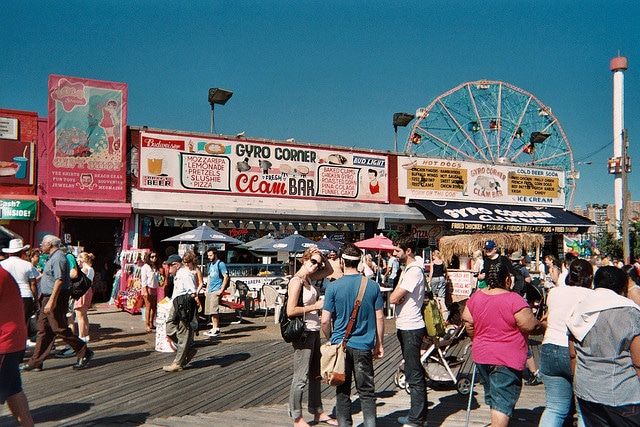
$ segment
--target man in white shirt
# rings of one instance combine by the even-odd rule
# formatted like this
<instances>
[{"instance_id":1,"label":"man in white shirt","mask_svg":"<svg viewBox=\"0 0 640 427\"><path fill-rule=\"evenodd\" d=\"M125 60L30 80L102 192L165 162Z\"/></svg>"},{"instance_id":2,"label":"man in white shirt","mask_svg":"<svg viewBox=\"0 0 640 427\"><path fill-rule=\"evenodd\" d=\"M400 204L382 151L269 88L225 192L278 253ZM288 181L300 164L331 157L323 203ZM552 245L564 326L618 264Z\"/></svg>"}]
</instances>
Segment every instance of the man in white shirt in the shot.
<instances>
[{"instance_id":1,"label":"man in white shirt","mask_svg":"<svg viewBox=\"0 0 640 427\"><path fill-rule=\"evenodd\" d=\"M163 366L163 370L167 372L174 372L181 371L191 360L195 355L197 351L193 346L194 336L194 330L191 324L192 311L197 318L196 287L196 283L194 275L187 268L182 265L182 259L178 254L173 254L163 263L168 265L169 275L174 276L174 285L172 297L172 305L166 325L166 331L167 337L173 341L177 346L177 350L175 358L172 364L167 366Z\"/></svg>"},{"instance_id":2,"label":"man in white shirt","mask_svg":"<svg viewBox=\"0 0 640 427\"><path fill-rule=\"evenodd\" d=\"M398 281L399 277L399 273L400 265L398 260L394 254L389 257L388 266L388 273L386 277L386 286L389 287L394 288Z\"/></svg>"},{"instance_id":3,"label":"man in white shirt","mask_svg":"<svg viewBox=\"0 0 640 427\"><path fill-rule=\"evenodd\" d=\"M22 239L11 239L8 248L3 248L1 251L9 257L0 262L4 269L8 271L18 284L23 303L25 318L25 324L37 308L37 293L36 280L38 273L29 262L21 258L22 253L31 247L28 245L24 245ZM27 339L27 346L32 347L36 345Z\"/></svg>"},{"instance_id":4,"label":"man in white shirt","mask_svg":"<svg viewBox=\"0 0 640 427\"><path fill-rule=\"evenodd\" d=\"M406 427L421 427L427 425L427 412L428 408L425 373L420 360L420 351L423 338L426 334L426 329L422 312L425 293L425 281L422 263L416 260L417 240L407 232L394 239L394 254L405 267L398 284L390 296L390 302L395 305L397 336L400 342L403 357L406 380L409 384L411 402L408 417L398 417L398 422Z\"/></svg>"}]
</instances>

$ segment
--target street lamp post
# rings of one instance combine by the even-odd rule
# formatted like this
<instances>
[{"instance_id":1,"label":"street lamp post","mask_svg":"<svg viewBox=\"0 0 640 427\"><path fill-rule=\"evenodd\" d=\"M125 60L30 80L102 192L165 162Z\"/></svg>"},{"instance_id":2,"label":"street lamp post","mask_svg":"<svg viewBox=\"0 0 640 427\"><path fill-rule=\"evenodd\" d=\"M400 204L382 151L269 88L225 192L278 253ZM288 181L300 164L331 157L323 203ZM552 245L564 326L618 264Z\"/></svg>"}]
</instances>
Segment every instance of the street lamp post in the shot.
<instances>
[{"instance_id":1,"label":"street lamp post","mask_svg":"<svg viewBox=\"0 0 640 427\"><path fill-rule=\"evenodd\" d=\"M408 125L415 117L415 115L407 113L400 112L398 113L394 113L393 117L394 135L394 152L397 152L397 132L399 126L404 127Z\"/></svg>"},{"instance_id":2,"label":"street lamp post","mask_svg":"<svg viewBox=\"0 0 640 427\"><path fill-rule=\"evenodd\" d=\"M230 99L234 92L223 89L217 88L210 88L208 94L208 100L211 106L211 120L210 133L213 134L214 132L214 108L215 104L224 105Z\"/></svg>"}]
</instances>

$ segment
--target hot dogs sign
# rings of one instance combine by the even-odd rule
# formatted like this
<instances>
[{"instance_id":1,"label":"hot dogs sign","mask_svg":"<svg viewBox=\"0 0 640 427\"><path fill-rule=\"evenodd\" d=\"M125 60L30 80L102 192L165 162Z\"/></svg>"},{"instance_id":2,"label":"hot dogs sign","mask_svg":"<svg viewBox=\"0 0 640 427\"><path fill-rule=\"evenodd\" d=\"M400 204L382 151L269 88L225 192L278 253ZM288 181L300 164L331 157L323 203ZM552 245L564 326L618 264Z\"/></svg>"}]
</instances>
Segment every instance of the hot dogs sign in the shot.
<instances>
[{"instance_id":1,"label":"hot dogs sign","mask_svg":"<svg viewBox=\"0 0 640 427\"><path fill-rule=\"evenodd\" d=\"M398 183L400 196L416 199L476 201L498 203L513 203L527 205L563 206L565 198L564 191L564 171L531 167L520 165L494 165L485 163L435 158L398 157L398 168L399 172Z\"/></svg>"},{"instance_id":2,"label":"hot dogs sign","mask_svg":"<svg viewBox=\"0 0 640 427\"><path fill-rule=\"evenodd\" d=\"M159 190L210 191L252 195L286 197L354 199L360 201L383 202L388 201L387 184L388 172L387 157L368 153L345 152L338 150L317 149L309 146L276 144L244 140L208 139L142 132L140 142L139 189Z\"/></svg>"}]
</instances>

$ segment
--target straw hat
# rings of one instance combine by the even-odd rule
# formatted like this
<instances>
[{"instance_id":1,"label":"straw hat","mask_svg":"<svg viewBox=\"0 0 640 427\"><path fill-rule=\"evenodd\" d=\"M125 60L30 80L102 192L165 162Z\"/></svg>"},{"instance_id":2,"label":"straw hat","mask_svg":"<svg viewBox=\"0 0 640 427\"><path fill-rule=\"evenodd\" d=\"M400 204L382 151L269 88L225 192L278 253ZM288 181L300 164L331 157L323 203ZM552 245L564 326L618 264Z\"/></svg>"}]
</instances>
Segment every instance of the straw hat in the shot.
<instances>
[{"instance_id":1,"label":"straw hat","mask_svg":"<svg viewBox=\"0 0 640 427\"><path fill-rule=\"evenodd\" d=\"M514 261L518 261L522 260L523 257L521 252L519 251L514 251L509 258L510 260Z\"/></svg>"}]
</instances>

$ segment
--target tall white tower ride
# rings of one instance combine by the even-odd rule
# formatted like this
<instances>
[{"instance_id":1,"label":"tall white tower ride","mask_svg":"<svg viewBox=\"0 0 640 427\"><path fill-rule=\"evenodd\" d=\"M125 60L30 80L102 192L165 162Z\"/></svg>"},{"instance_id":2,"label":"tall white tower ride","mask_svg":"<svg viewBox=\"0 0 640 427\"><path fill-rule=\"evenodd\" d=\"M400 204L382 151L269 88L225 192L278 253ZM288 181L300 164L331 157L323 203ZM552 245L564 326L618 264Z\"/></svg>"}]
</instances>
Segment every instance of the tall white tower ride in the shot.
<instances>
[{"instance_id":1,"label":"tall white tower ride","mask_svg":"<svg viewBox=\"0 0 640 427\"><path fill-rule=\"evenodd\" d=\"M616 223L619 224L622 218L623 194L622 170L627 161L622 158L623 154L624 106L624 73L628 68L628 62L626 57L618 56L610 60L610 69L613 74L613 157L609 161L609 173L615 174L614 181L614 193L615 213Z\"/></svg>"}]
</instances>

